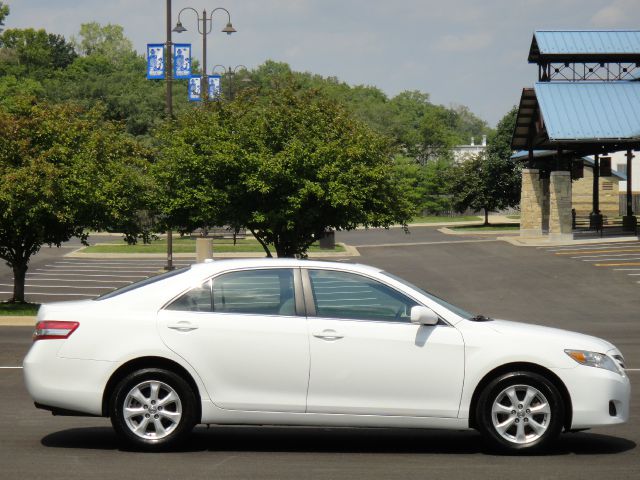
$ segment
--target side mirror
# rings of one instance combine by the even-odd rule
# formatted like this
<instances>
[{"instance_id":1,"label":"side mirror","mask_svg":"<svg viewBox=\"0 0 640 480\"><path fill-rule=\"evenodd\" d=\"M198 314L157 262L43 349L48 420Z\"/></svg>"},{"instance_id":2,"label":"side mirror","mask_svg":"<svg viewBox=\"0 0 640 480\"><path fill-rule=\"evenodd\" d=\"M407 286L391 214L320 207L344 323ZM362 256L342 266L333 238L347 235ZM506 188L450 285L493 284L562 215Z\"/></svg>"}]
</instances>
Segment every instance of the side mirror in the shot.
<instances>
[{"instance_id":1,"label":"side mirror","mask_svg":"<svg viewBox=\"0 0 640 480\"><path fill-rule=\"evenodd\" d=\"M439 321L439 317L430 308L422 306L415 306L411 308L410 316L412 323L422 325L428 325L432 326L437 324Z\"/></svg>"}]
</instances>

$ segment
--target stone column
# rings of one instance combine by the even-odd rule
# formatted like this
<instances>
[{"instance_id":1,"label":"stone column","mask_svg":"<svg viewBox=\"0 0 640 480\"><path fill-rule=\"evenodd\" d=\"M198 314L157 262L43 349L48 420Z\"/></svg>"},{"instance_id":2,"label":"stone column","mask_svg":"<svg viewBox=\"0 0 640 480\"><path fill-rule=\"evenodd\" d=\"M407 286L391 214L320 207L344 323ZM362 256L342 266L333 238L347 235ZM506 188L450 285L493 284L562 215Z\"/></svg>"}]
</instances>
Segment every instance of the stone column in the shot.
<instances>
[{"instance_id":1,"label":"stone column","mask_svg":"<svg viewBox=\"0 0 640 480\"><path fill-rule=\"evenodd\" d=\"M549 231L549 238L551 241L558 240L569 240L573 238L572 231L572 217L571 213L572 205L572 194L571 175L569 171L553 171L550 175L550 208Z\"/></svg>"},{"instance_id":2,"label":"stone column","mask_svg":"<svg viewBox=\"0 0 640 480\"><path fill-rule=\"evenodd\" d=\"M542 236L543 201L543 197L542 186L539 177L539 169L525 169L522 170L522 179L520 208L521 212L520 225L520 236Z\"/></svg>"}]
</instances>

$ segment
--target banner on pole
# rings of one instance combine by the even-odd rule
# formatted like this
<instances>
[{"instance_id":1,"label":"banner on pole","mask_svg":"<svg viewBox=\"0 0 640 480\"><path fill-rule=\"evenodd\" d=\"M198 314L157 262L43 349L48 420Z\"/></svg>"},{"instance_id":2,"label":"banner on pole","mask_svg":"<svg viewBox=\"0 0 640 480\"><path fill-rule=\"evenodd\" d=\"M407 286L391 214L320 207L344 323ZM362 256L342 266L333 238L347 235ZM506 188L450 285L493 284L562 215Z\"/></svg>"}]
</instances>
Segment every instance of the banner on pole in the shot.
<instances>
[{"instance_id":1,"label":"banner on pole","mask_svg":"<svg viewBox=\"0 0 640 480\"><path fill-rule=\"evenodd\" d=\"M201 77L196 75L192 75L189 79L188 88L188 97L189 101L201 101Z\"/></svg>"},{"instance_id":2,"label":"banner on pole","mask_svg":"<svg viewBox=\"0 0 640 480\"><path fill-rule=\"evenodd\" d=\"M208 77L208 97L215 100L220 99L221 91L221 75L213 75Z\"/></svg>"},{"instance_id":3,"label":"banner on pole","mask_svg":"<svg viewBox=\"0 0 640 480\"><path fill-rule=\"evenodd\" d=\"M165 79L164 44L147 44L147 79Z\"/></svg>"},{"instance_id":4,"label":"banner on pole","mask_svg":"<svg viewBox=\"0 0 640 480\"><path fill-rule=\"evenodd\" d=\"M191 76L191 44L174 44L174 78L179 79L189 79Z\"/></svg>"}]
</instances>

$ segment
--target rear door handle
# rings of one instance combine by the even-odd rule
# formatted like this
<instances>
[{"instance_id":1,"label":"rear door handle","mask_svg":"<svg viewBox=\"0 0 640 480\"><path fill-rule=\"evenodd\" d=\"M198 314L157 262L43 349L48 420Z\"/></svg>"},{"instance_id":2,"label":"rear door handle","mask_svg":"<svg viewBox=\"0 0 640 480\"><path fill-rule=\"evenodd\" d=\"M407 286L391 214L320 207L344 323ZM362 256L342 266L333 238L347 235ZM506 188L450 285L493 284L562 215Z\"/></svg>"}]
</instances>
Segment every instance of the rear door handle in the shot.
<instances>
[{"instance_id":1,"label":"rear door handle","mask_svg":"<svg viewBox=\"0 0 640 480\"><path fill-rule=\"evenodd\" d=\"M171 324L167 326L170 329L176 330L182 332L187 332L195 330L199 328L198 326L186 321L182 321L174 324Z\"/></svg>"},{"instance_id":2,"label":"rear door handle","mask_svg":"<svg viewBox=\"0 0 640 480\"><path fill-rule=\"evenodd\" d=\"M332 341L342 339L344 335L340 335L339 333L332 329L326 329L321 332L312 334L314 337L323 339L328 341Z\"/></svg>"}]
</instances>

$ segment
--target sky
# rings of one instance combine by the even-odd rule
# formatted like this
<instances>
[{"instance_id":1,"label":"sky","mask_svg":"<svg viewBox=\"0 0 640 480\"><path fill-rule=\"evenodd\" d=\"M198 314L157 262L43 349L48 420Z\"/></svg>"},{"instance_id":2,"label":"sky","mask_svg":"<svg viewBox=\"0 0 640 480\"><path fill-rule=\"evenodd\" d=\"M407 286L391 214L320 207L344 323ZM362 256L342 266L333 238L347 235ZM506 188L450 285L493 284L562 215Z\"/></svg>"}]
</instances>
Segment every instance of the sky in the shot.
<instances>
[{"instance_id":1,"label":"sky","mask_svg":"<svg viewBox=\"0 0 640 480\"><path fill-rule=\"evenodd\" d=\"M220 32L227 20L225 12L215 12L213 30L207 38L208 70L215 65L256 67L268 59L286 62L295 70L336 77L352 85L361 84L377 86L391 97L405 90L419 90L429 94L432 102L445 105L465 105L493 126L519 99L521 89L536 81L537 69L526 62L533 32L538 29L637 29L640 16L640 0L287 0L172 0L173 25L181 8L192 7L200 11L223 6L230 11L232 23L238 32L229 36ZM165 42L166 38L166 0L2 0L12 8L4 28L42 28L69 38L78 34L81 23L91 22L121 24L137 50L142 53L147 43ZM180 17L188 32L173 35L173 42L193 43L193 55L200 60L202 39L196 28L196 14L187 9Z\"/></svg>"}]
</instances>

